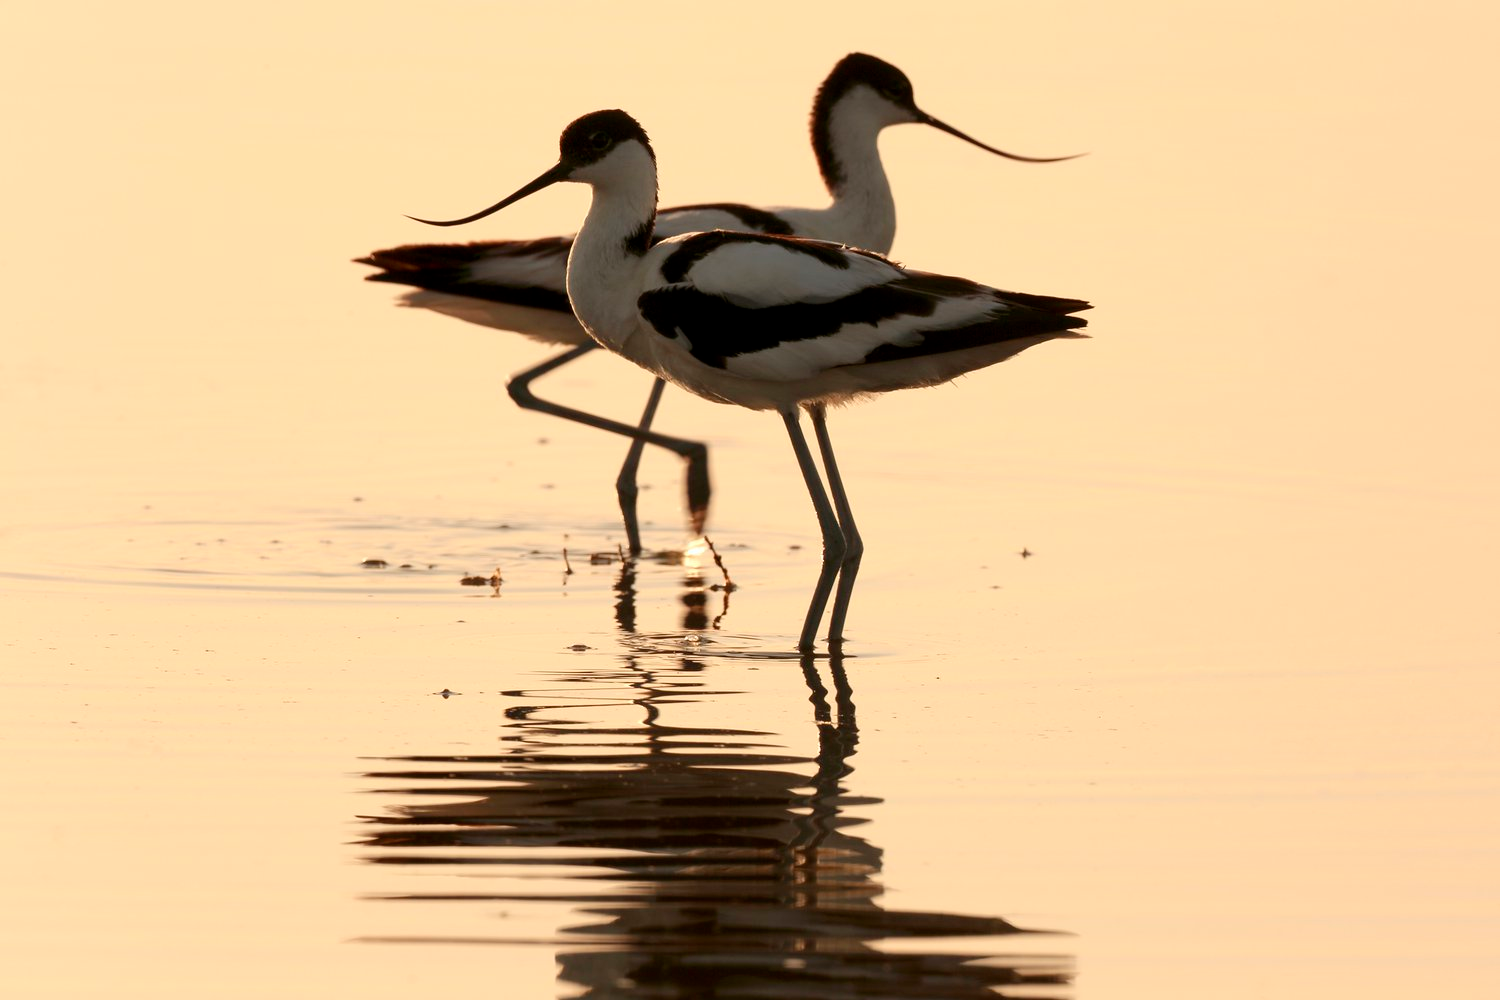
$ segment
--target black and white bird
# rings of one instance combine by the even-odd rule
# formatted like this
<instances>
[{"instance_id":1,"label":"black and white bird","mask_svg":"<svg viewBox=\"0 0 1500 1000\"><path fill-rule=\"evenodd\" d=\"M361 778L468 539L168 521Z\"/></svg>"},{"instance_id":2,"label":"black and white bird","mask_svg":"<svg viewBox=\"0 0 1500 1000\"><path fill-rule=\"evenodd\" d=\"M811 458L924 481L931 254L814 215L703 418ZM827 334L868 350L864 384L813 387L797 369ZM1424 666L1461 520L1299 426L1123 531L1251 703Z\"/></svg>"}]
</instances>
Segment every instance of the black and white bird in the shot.
<instances>
[{"instance_id":1,"label":"black and white bird","mask_svg":"<svg viewBox=\"0 0 1500 1000\"><path fill-rule=\"evenodd\" d=\"M507 198L469 217L433 225L458 225L473 222L560 181L587 183L592 189L592 204L567 257L567 292L576 318L599 344L673 383L710 400L781 414L819 520L825 545L822 568L797 646L809 652L836 578L844 576L830 623L829 643L841 643L848 596L863 548L840 477L826 426L826 407L870 394L942 383L1053 338L1082 336L1084 301L998 290L966 279L906 269L873 252L789 236L717 231L654 239L657 193L656 159L645 132L633 118L618 109L585 114L561 133L559 163ZM811 417L829 483L826 491L799 423L803 407Z\"/></svg>"},{"instance_id":2,"label":"black and white bird","mask_svg":"<svg viewBox=\"0 0 1500 1000\"><path fill-rule=\"evenodd\" d=\"M688 461L688 502L696 530L701 530L709 491L704 445L650 432L664 382L656 380L637 428L537 398L530 389L531 381L591 351L596 345L571 314L565 287L567 258L572 236L459 244L413 244L375 252L357 261L383 269L367 280L409 285L419 289L403 296L403 304L431 310L490 327L515 331L541 342L568 347L566 351L513 377L507 389L518 404L635 438L616 483L631 552L641 549L636 518L636 475L643 444L650 442L673 450ZM873 56L853 52L837 64L816 93L811 116L812 146L831 202L827 207L765 209L730 203L698 204L660 210L653 238L718 229L812 237L888 253L897 229L894 199L878 151L877 138L885 127L906 123L927 124L999 156L1027 162L1055 162L1073 157L1037 158L1016 155L986 145L924 112L915 103L911 81L896 67Z\"/></svg>"}]
</instances>

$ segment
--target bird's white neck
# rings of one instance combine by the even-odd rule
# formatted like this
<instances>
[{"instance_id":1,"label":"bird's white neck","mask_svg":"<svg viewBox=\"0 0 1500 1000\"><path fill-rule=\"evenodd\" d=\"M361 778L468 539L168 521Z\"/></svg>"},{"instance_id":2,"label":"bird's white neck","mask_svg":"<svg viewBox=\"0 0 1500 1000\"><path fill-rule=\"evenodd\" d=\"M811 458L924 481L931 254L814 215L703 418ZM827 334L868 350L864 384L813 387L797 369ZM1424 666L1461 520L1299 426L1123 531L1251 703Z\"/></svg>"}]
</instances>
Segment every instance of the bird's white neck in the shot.
<instances>
[{"instance_id":1,"label":"bird's white neck","mask_svg":"<svg viewBox=\"0 0 1500 1000\"><path fill-rule=\"evenodd\" d=\"M865 87L856 87L835 103L822 126L823 135L813 137L820 171L833 202L825 214L834 231L849 233L845 241L886 252L894 241L896 222L894 198L878 152L878 137L884 126L897 123L891 114L890 106Z\"/></svg>"},{"instance_id":2,"label":"bird's white neck","mask_svg":"<svg viewBox=\"0 0 1500 1000\"><path fill-rule=\"evenodd\" d=\"M645 265L645 252L651 244L657 203L655 163L645 148L632 144L622 147L601 162L608 170L589 168L575 176L592 186L592 203L570 251L567 269L567 290L575 315L597 342L619 352L625 335L635 327L635 297L626 290L639 287Z\"/></svg>"}]
</instances>

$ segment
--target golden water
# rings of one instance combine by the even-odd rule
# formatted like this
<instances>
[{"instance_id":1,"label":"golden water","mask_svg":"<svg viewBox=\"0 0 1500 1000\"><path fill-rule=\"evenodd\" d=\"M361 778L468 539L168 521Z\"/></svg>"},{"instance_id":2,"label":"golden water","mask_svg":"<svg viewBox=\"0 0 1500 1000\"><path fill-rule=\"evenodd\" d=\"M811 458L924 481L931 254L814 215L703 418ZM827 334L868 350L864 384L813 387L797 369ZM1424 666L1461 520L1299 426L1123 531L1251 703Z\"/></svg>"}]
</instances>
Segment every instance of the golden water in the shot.
<instances>
[{"instance_id":1,"label":"golden water","mask_svg":"<svg viewBox=\"0 0 1500 1000\"><path fill-rule=\"evenodd\" d=\"M1500 655L1493 327L1495 13L1479 5L1164 4L904 7L728 9L681 4L572 10L358 4L230 12L185 3L33 12L5 42L8 333L1 363L3 700L6 916L0 986L19 997L390 996L460 988L505 996L656 996L752 981L764 996L812 996L821 976L918 997L917 974L960 995L1248 998L1490 996L1498 980L1500 755L1492 726ZM489 203L552 164L560 126L595 107L624 106L654 135L666 200L806 204L820 196L804 129L813 88L838 57L859 48L902 66L925 109L984 140L1031 155L1091 154L1054 167L1005 163L923 128L895 129L882 143L902 214L895 256L919 267L1096 302L1089 341L1050 344L944 389L898 395L835 414L833 428L867 548L841 671L787 658L816 569L816 529L777 421L668 394L659 428L711 442L716 498L710 532L738 589L702 554L622 565L612 496L618 442L512 408L504 379L544 355L534 344L393 306L347 259L392 244L446 238L400 217L457 215ZM598 355L550 378L539 391L628 420L645 400L646 377ZM582 219L582 191L535 197L457 239L565 232ZM649 455L641 507L654 551L683 548L675 461ZM457 585L500 568L499 590Z\"/></svg>"}]
</instances>

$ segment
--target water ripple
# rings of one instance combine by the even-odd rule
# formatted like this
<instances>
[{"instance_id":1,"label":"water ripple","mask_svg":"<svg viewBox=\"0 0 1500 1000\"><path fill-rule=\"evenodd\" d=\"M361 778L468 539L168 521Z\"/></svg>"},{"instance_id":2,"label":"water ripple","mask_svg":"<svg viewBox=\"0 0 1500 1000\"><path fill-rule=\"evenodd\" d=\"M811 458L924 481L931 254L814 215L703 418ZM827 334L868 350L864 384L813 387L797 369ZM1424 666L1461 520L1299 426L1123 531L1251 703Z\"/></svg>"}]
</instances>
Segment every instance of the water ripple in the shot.
<instances>
[{"instance_id":1,"label":"water ripple","mask_svg":"<svg viewBox=\"0 0 1500 1000\"><path fill-rule=\"evenodd\" d=\"M679 705L734 696L708 682L704 663L683 655L674 665L651 660L574 674L558 686L508 691L497 754L408 754L381 758L388 766L364 773L399 803L381 814L362 817L361 858L374 866L407 866L424 874L432 889L369 896L384 903L497 904L515 919L518 908L562 906L573 915L551 934L528 932L364 937L365 942L555 947L562 979L593 999L722 996L773 998L975 998L1055 996L1072 978L1069 958L1004 942L1040 941L1045 931L1019 927L1000 917L888 909L882 902L883 852L862 834L879 799L848 787L859 739L853 694L840 660L801 663L812 706L808 753L788 749L786 735L737 726L673 725L662 718ZM488 891L458 891L450 879L481 869L500 883ZM944 949L883 950L880 942L944 938ZM620 709L633 711L640 721L621 724Z\"/></svg>"}]
</instances>

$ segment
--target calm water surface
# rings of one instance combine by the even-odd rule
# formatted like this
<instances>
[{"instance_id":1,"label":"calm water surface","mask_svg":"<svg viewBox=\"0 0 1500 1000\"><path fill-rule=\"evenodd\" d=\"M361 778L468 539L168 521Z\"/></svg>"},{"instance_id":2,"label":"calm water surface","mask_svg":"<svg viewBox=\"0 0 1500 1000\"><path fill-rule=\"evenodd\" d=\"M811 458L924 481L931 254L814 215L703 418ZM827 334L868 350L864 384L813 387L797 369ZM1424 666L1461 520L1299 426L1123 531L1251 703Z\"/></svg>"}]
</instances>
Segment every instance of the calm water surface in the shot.
<instances>
[{"instance_id":1,"label":"calm water surface","mask_svg":"<svg viewBox=\"0 0 1500 1000\"><path fill-rule=\"evenodd\" d=\"M91 15L39 14L0 63L22 155L9 158L7 349L0 357L0 585L5 887L0 989L12 997L393 997L460 990L509 997L1337 997L1494 996L1500 986L1500 753L1493 727L1500 662L1493 324L1486 319L1500 162L1488 121L1495 14L1462 4L1364 6L1357 17L1301 4L931 8L938 28L876 3L861 18L772 4L754 26L696 5L574 14L336 4L229 24L199 6L162 2ZM400 214L457 215L515 188L551 161L560 125L594 107L625 106L653 133L667 200L812 204L818 189L803 131L813 86L853 48L902 65L933 114L1004 148L1091 154L1050 168L998 163L919 129L883 141L901 212L898 258L1012 287L1094 299L1093 340L1046 345L955 385L836 412L831 423L867 549L841 660L789 655L816 572L817 530L777 420L668 394L658 426L713 444L713 553L683 536L676 461L650 455L644 470L647 558L623 562L611 491L619 446L511 407L504 378L543 356L534 345L393 306L348 258L432 236ZM595 356L537 386L550 396L628 420L645 400L646 378ZM572 230L583 199L560 191L465 240ZM666 25L682 52L641 74Z\"/></svg>"}]
</instances>

